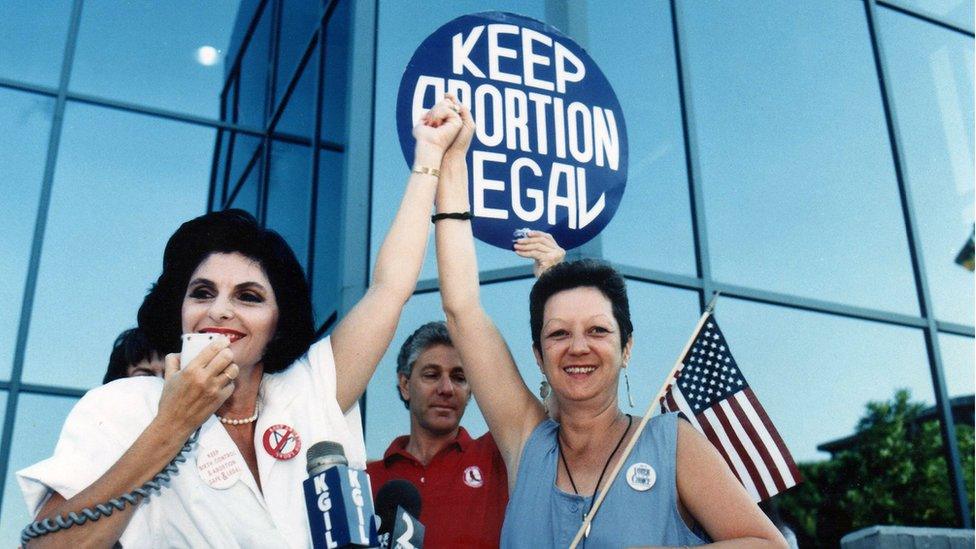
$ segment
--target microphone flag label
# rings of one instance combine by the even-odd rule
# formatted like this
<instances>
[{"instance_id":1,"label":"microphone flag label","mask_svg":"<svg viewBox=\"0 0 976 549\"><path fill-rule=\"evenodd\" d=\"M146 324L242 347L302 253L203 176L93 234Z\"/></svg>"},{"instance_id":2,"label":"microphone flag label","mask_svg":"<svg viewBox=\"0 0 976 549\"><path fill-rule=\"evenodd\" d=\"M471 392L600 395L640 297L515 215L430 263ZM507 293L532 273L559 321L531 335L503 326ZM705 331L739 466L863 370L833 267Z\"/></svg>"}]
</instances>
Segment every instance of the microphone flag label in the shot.
<instances>
[{"instance_id":1,"label":"microphone flag label","mask_svg":"<svg viewBox=\"0 0 976 549\"><path fill-rule=\"evenodd\" d=\"M524 227L549 232L564 249L575 248L594 238L610 221L618 208L627 181L628 149L624 116L613 89L597 65L581 47L553 27L533 19L509 13L489 12L460 16L437 29L416 49L400 81L396 110L397 128L403 153L408 165L413 159L412 127L446 93L452 93L470 109L478 127L467 155L474 235L481 241L511 251L514 231Z\"/></svg>"},{"instance_id":2,"label":"microphone flag label","mask_svg":"<svg viewBox=\"0 0 976 549\"><path fill-rule=\"evenodd\" d=\"M366 472L351 469L343 465L337 465L303 481L303 488L308 515L312 544L315 549L331 549L339 547L376 547L378 543L376 525L373 518L374 510L369 479Z\"/></svg>"}]
</instances>

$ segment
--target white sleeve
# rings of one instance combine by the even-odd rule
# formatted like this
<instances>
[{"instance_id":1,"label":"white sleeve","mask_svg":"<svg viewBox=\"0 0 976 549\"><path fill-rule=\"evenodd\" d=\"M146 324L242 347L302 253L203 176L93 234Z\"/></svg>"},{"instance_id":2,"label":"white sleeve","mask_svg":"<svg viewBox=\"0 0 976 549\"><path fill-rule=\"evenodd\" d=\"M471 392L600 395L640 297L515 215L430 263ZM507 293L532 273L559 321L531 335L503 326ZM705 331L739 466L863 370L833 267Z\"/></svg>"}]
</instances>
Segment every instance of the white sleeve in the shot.
<instances>
[{"instance_id":1,"label":"white sleeve","mask_svg":"<svg viewBox=\"0 0 976 549\"><path fill-rule=\"evenodd\" d=\"M358 403L354 404L347 412L343 413L339 407L337 400L336 366L330 337L325 337L312 345L307 353L307 357L312 375L327 400L325 403L331 424L337 427L341 426L347 439L343 444L347 457L351 466L365 469L366 457L360 410Z\"/></svg>"},{"instance_id":2,"label":"white sleeve","mask_svg":"<svg viewBox=\"0 0 976 549\"><path fill-rule=\"evenodd\" d=\"M35 517L53 490L68 500L90 485L107 471L133 443L148 423L139 420L147 413L144 399L137 388L145 382L132 383L114 383L91 390L76 404L65 421L53 456L17 472L17 478L31 516Z\"/></svg>"}]
</instances>

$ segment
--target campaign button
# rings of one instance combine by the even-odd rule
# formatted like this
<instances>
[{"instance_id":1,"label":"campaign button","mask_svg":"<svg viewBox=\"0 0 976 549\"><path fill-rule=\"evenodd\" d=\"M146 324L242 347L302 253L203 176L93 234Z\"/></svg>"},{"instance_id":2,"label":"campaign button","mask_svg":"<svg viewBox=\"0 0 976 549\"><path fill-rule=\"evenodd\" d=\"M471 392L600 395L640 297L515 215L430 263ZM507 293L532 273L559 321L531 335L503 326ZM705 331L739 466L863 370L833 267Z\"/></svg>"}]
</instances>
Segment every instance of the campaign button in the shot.
<instances>
[{"instance_id":1,"label":"campaign button","mask_svg":"<svg viewBox=\"0 0 976 549\"><path fill-rule=\"evenodd\" d=\"M243 473L244 467L240 454L235 447L228 445L217 445L219 446L204 447L199 450L196 461L198 472L205 483L212 488L222 490L229 488L236 483Z\"/></svg>"},{"instance_id":2,"label":"campaign button","mask_svg":"<svg viewBox=\"0 0 976 549\"><path fill-rule=\"evenodd\" d=\"M299 452L301 448L301 440L299 434L290 426L283 424L271 425L264 433L263 438L263 446L267 453L276 459L281 460L288 460L294 458Z\"/></svg>"},{"instance_id":3,"label":"campaign button","mask_svg":"<svg viewBox=\"0 0 976 549\"><path fill-rule=\"evenodd\" d=\"M656 480L656 473L652 466L646 463L636 463L630 466L627 471L626 477L628 485L633 489L637 491L647 491L653 486Z\"/></svg>"}]
</instances>

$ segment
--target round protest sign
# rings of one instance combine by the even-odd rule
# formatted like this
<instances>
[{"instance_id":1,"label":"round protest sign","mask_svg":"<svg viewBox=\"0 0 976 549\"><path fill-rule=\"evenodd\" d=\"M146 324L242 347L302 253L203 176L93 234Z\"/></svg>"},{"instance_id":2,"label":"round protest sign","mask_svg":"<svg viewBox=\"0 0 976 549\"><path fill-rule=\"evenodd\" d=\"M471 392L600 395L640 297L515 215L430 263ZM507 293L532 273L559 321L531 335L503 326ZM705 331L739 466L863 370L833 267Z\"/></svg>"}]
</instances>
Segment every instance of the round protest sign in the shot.
<instances>
[{"instance_id":1,"label":"round protest sign","mask_svg":"<svg viewBox=\"0 0 976 549\"><path fill-rule=\"evenodd\" d=\"M527 228L550 232L564 249L578 247L597 235L611 221L624 192L627 170L627 140L623 113L612 87L593 60L581 47L556 29L536 20L508 13L492 12L460 16L439 28L419 45L405 71L398 91L396 119L401 148L408 164L413 158L412 126L446 93L452 93L471 110L477 129L468 154L470 200L474 235L482 241L510 250L517 230Z\"/></svg>"}]
</instances>

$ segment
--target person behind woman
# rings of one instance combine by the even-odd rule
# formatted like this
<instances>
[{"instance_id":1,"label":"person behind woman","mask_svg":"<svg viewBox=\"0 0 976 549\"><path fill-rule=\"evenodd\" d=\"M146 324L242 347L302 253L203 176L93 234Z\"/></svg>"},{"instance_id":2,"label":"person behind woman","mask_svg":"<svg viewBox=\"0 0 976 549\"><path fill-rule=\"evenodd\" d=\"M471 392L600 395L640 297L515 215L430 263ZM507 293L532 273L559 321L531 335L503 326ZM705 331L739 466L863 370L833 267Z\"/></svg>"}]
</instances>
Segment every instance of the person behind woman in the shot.
<instances>
[{"instance_id":1,"label":"person behind woman","mask_svg":"<svg viewBox=\"0 0 976 549\"><path fill-rule=\"evenodd\" d=\"M106 372L101 383L105 384L115 380L129 377L148 376L162 377L165 365L163 357L150 343L144 332L138 328L132 328L122 332L115 340Z\"/></svg>"},{"instance_id":2,"label":"person behind woman","mask_svg":"<svg viewBox=\"0 0 976 549\"><path fill-rule=\"evenodd\" d=\"M79 401L67 420L53 457L18 473L29 506L40 519L88 508L141 486L173 459L199 426L197 445L161 494L107 517L36 539L30 546L109 546L120 540L124 546L307 547L310 538L300 483L305 479L305 450L321 439L340 442L352 467L366 468L358 401L394 333L403 306L412 293L422 264L440 160L461 126L454 104L443 100L415 128L415 163L398 212L378 254L370 289L327 338L313 344L312 308L307 283L293 252L276 232L260 228L252 216L238 210L211 213L184 224L167 243L162 274L139 311L140 324L152 342L165 352L179 351L181 333L204 332L224 334L187 364L180 364L179 354L166 355L166 379L136 378L95 388Z\"/></svg>"},{"instance_id":3,"label":"person behind woman","mask_svg":"<svg viewBox=\"0 0 976 549\"><path fill-rule=\"evenodd\" d=\"M525 385L507 347L479 302L479 280L470 221L446 218L436 223L436 247L442 297L448 329L459 353L468 380L507 467L511 489L502 536L502 547L565 547L570 544L598 492L639 423L621 411L618 402L619 376L628 365L634 341L624 280L611 267L589 260L564 263L547 270L536 282L530 296L530 320L535 358L550 386L560 423L547 418L544 408ZM619 547L641 545L690 546L704 544L706 536L694 533L703 530L717 547L786 547L782 536L756 506L715 449L691 425L671 414L653 418L646 428L612 488L593 523L587 540L592 547ZM462 156L451 156L442 164L436 202L438 213L468 212L467 170ZM467 146L475 126L466 108L461 110L464 126L456 139Z\"/></svg>"}]
</instances>

